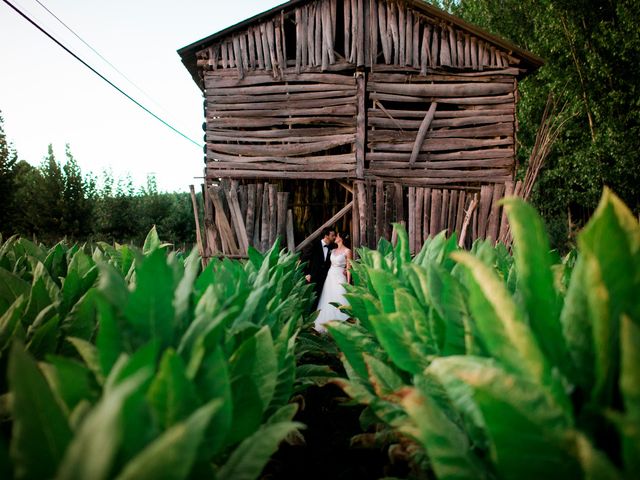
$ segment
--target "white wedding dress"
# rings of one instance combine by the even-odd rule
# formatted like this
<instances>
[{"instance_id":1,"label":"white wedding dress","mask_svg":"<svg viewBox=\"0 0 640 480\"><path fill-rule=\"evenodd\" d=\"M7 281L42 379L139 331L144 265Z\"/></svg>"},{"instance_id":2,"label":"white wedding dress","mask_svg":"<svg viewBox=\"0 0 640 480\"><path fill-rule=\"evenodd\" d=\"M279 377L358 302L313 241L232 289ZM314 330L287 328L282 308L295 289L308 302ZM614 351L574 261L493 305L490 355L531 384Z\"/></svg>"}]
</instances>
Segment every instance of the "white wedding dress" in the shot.
<instances>
[{"instance_id":1,"label":"white wedding dress","mask_svg":"<svg viewBox=\"0 0 640 480\"><path fill-rule=\"evenodd\" d=\"M347 303L344 295L346 291L344 285L348 282L345 273L347 263L346 252L340 253L331 252L330 259L331 263L318 304L319 313L316 319L314 328L319 332L326 333L325 323L335 320L344 321L349 317L347 315L331 304L332 303L343 305Z\"/></svg>"}]
</instances>

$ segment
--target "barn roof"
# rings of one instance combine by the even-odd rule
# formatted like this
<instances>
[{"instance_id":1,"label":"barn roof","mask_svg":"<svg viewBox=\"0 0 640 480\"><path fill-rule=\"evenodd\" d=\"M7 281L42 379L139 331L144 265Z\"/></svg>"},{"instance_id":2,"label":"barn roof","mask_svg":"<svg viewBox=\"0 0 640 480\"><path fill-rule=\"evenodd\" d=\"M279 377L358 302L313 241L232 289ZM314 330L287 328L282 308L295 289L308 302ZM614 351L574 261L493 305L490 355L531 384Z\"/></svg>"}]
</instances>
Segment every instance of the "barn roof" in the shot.
<instances>
[{"instance_id":1,"label":"barn roof","mask_svg":"<svg viewBox=\"0 0 640 480\"><path fill-rule=\"evenodd\" d=\"M509 41L486 31L477 26L463 20L427 3L423 0L406 0L412 7L422 11L426 14L444 20L473 35L507 51L513 56L521 60L521 66L527 70L535 70L544 64L544 60L535 54L521 48ZM281 13L290 11L314 0L291 0L238 23L184 47L177 51L181 58L183 63L198 84L197 63L196 53L201 50L210 46L220 39L252 25Z\"/></svg>"}]
</instances>

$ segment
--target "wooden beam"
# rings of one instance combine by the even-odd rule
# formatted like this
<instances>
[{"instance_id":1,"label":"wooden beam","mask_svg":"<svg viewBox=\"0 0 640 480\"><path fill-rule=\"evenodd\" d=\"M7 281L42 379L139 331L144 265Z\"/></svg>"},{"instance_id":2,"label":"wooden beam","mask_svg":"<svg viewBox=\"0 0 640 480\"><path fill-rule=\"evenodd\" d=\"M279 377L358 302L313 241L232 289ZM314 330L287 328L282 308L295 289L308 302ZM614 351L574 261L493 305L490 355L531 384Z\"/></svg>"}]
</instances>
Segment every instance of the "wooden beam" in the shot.
<instances>
[{"instance_id":1,"label":"wooden beam","mask_svg":"<svg viewBox=\"0 0 640 480\"><path fill-rule=\"evenodd\" d=\"M413 147L409 163L412 169L420 152L420 151L428 130L434 118L437 106L437 102L432 102L421 124L416 137Z\"/></svg>"},{"instance_id":2,"label":"wooden beam","mask_svg":"<svg viewBox=\"0 0 640 480\"><path fill-rule=\"evenodd\" d=\"M205 264L204 257L204 249L202 241L200 226L198 209L194 186L190 184L190 191L193 209L194 216L196 227L196 237L198 248L201 258L202 265L204 269Z\"/></svg>"},{"instance_id":3,"label":"wooden beam","mask_svg":"<svg viewBox=\"0 0 640 480\"><path fill-rule=\"evenodd\" d=\"M353 201L351 201L337 213L327 221L297 246L295 250L300 251L312 242L319 237L323 229L329 227L339 220L351 210L353 206Z\"/></svg>"}]
</instances>

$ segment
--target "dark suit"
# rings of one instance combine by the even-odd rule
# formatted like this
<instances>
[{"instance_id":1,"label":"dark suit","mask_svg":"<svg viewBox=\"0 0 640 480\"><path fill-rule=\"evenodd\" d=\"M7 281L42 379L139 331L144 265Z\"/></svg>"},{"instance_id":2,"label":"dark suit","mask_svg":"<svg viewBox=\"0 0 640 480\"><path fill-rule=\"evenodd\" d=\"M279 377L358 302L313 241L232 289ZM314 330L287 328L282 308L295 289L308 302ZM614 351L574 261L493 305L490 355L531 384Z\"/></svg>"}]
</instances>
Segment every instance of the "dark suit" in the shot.
<instances>
[{"instance_id":1,"label":"dark suit","mask_svg":"<svg viewBox=\"0 0 640 480\"><path fill-rule=\"evenodd\" d=\"M328 249L324 249L321 239L313 242L303 250L301 260L306 263L305 270L305 274L311 276L311 282L315 284L316 298L314 304L314 308L316 307L324 285L330 265L330 251L335 247L329 244ZM325 257L325 250L326 252L326 260Z\"/></svg>"}]
</instances>

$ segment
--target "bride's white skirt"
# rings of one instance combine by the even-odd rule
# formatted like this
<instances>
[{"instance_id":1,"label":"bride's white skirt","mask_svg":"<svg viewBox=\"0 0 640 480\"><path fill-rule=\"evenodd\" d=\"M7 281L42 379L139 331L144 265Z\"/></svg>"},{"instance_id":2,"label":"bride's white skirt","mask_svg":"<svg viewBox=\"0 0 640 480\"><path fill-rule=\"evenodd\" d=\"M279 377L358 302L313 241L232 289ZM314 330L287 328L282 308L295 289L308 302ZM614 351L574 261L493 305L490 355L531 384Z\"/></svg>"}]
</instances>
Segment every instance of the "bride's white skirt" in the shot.
<instances>
[{"instance_id":1,"label":"bride's white skirt","mask_svg":"<svg viewBox=\"0 0 640 480\"><path fill-rule=\"evenodd\" d=\"M330 303L336 303L344 306L347 302L344 296L346 292L344 285L347 281L344 271L344 267L336 267L332 266L329 270L327 276L319 301L318 306L319 313L315 321L314 328L319 332L326 333L326 329L323 325L328 322L335 320L344 321L349 317Z\"/></svg>"}]
</instances>

